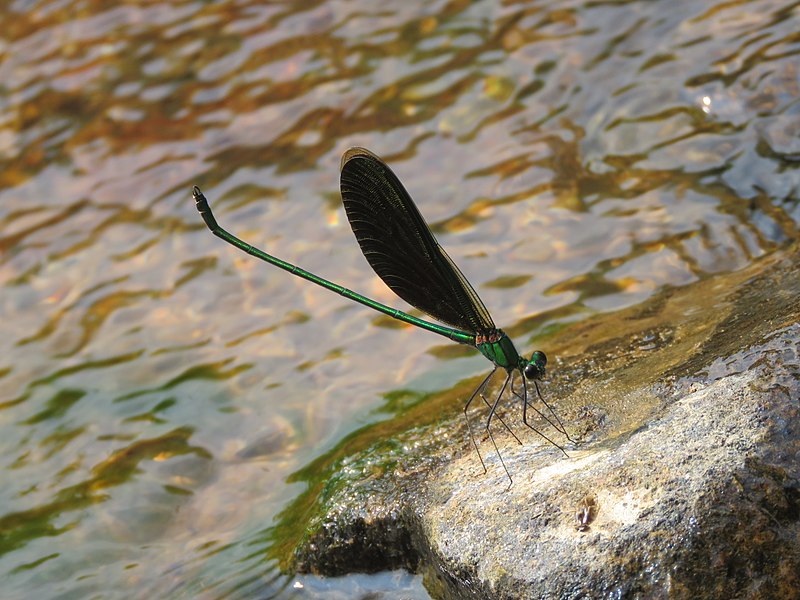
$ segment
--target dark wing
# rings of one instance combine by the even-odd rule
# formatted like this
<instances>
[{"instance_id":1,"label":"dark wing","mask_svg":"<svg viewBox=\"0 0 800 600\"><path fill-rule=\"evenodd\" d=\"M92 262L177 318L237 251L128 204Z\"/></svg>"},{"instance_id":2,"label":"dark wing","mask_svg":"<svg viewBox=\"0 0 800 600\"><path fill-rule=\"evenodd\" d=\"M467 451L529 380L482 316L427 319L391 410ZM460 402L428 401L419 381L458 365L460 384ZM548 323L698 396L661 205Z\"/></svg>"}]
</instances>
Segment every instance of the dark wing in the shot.
<instances>
[{"instance_id":1,"label":"dark wing","mask_svg":"<svg viewBox=\"0 0 800 600\"><path fill-rule=\"evenodd\" d=\"M465 331L477 333L495 329L491 316L473 288L436 240L413 201L396 176L382 160L364 148L351 148L342 157L340 187L346 214L363 254L377 275L402 299L441 322Z\"/></svg>"}]
</instances>

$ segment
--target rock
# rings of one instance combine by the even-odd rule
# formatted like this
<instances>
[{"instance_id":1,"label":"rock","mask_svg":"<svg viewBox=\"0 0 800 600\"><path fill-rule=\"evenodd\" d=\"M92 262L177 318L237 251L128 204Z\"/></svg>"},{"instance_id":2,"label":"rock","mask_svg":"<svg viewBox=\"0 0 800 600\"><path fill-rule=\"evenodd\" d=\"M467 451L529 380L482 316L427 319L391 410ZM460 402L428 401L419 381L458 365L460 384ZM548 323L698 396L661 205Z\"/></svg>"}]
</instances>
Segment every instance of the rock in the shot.
<instances>
[{"instance_id":1,"label":"rock","mask_svg":"<svg viewBox=\"0 0 800 600\"><path fill-rule=\"evenodd\" d=\"M582 443L568 447L569 459L531 433L520 447L509 436L498 435L504 460L514 478L512 487L489 443L481 444L489 473L484 475L467 439L460 414L449 421L419 426L384 439L364 430L371 441L355 452L352 439L327 464L330 475L316 497L303 497L307 520L289 568L326 574L405 567L422 571L432 595L447 598L600 598L608 597L687 598L800 598L800 276L796 250L764 259L744 270L665 292L644 305L596 318L563 331L544 350L559 357L546 392ZM514 412L505 412L506 422L516 424Z\"/></svg>"},{"instance_id":2,"label":"rock","mask_svg":"<svg viewBox=\"0 0 800 600\"><path fill-rule=\"evenodd\" d=\"M494 477L495 491L466 474L461 463L435 486L436 501L426 503L420 522L428 552L442 574L469 573L468 586L453 580L453 596L461 598L696 597L726 598L743 597L787 598L800 592L800 429L797 346L800 341L800 326L793 325L747 355L757 367L742 365L743 371L696 387L663 410L663 414L613 448L602 445L573 454L572 460L554 460L553 453L524 448L515 455L508 468L531 470L531 477L519 477L510 491L497 493L503 477ZM577 515L585 498L592 498L592 516L585 532L578 531Z\"/></svg>"}]
</instances>

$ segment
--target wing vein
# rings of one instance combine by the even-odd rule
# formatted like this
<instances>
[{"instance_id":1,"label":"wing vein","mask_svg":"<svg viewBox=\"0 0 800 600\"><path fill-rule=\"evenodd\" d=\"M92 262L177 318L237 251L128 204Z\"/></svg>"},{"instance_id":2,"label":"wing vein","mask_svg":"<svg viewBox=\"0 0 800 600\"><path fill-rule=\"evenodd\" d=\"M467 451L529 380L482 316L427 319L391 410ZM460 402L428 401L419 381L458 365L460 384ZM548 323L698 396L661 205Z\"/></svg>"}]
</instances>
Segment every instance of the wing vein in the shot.
<instances>
[{"instance_id":1,"label":"wing vein","mask_svg":"<svg viewBox=\"0 0 800 600\"><path fill-rule=\"evenodd\" d=\"M342 158L340 186L344 207L352 229L366 259L378 276L402 299L436 319L450 326L477 333L495 329L491 316L474 289L437 241L408 193L388 166L379 158L363 148L350 148Z\"/></svg>"}]
</instances>

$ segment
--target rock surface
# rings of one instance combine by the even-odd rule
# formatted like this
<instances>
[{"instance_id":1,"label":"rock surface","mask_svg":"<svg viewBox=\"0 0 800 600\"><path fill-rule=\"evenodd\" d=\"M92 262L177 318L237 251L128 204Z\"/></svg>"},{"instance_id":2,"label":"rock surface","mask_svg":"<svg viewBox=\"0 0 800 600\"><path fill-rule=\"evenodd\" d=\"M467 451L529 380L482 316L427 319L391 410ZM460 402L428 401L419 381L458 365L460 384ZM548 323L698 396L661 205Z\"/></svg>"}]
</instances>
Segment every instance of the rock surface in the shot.
<instances>
[{"instance_id":1,"label":"rock surface","mask_svg":"<svg viewBox=\"0 0 800 600\"><path fill-rule=\"evenodd\" d=\"M568 448L569 460L531 433L519 447L507 436L498 436L506 465L515 478L512 487L489 443L481 443L489 473L483 474L458 419L405 432L341 460L319 499L319 509L294 553L294 568L326 574L405 567L422 571L432 595L447 598L598 598L606 597L691 598L800 598L800 270L796 251L763 259L748 269L661 294L645 305L598 318L559 333L555 354L561 357L547 390L579 443Z\"/></svg>"}]
</instances>

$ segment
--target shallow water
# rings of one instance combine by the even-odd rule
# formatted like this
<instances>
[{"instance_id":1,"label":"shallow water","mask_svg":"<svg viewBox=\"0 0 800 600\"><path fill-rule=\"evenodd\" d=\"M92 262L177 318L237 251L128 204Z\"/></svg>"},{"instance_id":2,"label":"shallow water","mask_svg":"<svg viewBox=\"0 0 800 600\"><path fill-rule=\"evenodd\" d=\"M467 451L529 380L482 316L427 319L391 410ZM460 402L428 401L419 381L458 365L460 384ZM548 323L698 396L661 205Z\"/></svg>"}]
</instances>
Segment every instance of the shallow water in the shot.
<instances>
[{"instance_id":1,"label":"shallow water","mask_svg":"<svg viewBox=\"0 0 800 600\"><path fill-rule=\"evenodd\" d=\"M390 418L399 397L417 399L487 370L484 359L432 335L393 322L239 253L206 231L191 201L190 186L200 184L227 229L286 260L399 308L405 308L371 272L349 230L338 196L338 159L349 145L367 146L389 162L494 316L527 354L537 336L564 323L641 302L659 290L744 266L797 238L800 143L799 7L789 2L441 2L424 3L199 1L102 3L76 0L11 1L0 6L0 328L0 563L4 598L281 597L426 597L419 579L396 573L331 581L282 577L267 556L274 543L274 515L305 487L286 478L365 423Z\"/></svg>"}]
</instances>

